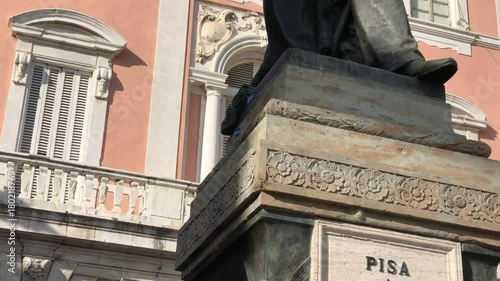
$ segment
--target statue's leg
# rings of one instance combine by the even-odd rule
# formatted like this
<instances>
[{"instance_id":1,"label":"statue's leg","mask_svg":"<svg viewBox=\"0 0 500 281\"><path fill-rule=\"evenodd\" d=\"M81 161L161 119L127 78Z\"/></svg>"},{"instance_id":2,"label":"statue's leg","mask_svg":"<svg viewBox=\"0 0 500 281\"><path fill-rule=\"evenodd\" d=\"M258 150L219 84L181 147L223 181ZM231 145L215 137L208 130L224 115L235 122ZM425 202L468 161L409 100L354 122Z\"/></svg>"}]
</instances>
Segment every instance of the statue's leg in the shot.
<instances>
[{"instance_id":1,"label":"statue's leg","mask_svg":"<svg viewBox=\"0 0 500 281\"><path fill-rule=\"evenodd\" d=\"M262 80L276 62L288 48L294 48L319 53L319 51L314 34L313 19L313 3L309 0L264 0L264 12L269 43L268 47L265 54L263 64L251 82L251 86L255 87L259 85Z\"/></svg>"},{"instance_id":2,"label":"statue's leg","mask_svg":"<svg viewBox=\"0 0 500 281\"><path fill-rule=\"evenodd\" d=\"M243 85L234 98L231 105L226 109L226 116L221 125L221 133L225 135L232 135L241 121L242 115L248 105L248 97L253 95L255 89L261 82L284 52L289 48L295 48L312 52L319 53L318 47L314 35L314 25L313 17L314 1L308 0L264 0L264 10L269 44L265 54L263 63L249 85Z\"/></svg>"},{"instance_id":3,"label":"statue's leg","mask_svg":"<svg viewBox=\"0 0 500 281\"><path fill-rule=\"evenodd\" d=\"M418 50L417 44L411 32L407 17L405 8L402 0L352 0L352 11L357 25L358 35L360 42L368 64L373 64L385 70L394 71L411 62L417 60L424 60L423 56Z\"/></svg>"},{"instance_id":4,"label":"statue's leg","mask_svg":"<svg viewBox=\"0 0 500 281\"><path fill-rule=\"evenodd\" d=\"M411 32L405 8L402 0L351 0L352 11L357 28L358 37L360 41L367 63L383 69L435 83L442 84L449 80L457 72L457 65L456 61L450 58L430 61L425 61L424 57L418 50L418 45Z\"/></svg>"}]
</instances>

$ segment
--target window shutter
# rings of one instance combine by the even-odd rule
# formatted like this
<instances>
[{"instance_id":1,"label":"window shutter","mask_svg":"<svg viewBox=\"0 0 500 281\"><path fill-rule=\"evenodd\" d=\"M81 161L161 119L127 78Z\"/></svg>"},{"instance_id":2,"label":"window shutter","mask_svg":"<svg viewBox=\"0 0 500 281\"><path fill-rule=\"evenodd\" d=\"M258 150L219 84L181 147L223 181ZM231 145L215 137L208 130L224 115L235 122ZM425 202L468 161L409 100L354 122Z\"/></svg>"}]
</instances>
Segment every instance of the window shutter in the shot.
<instances>
[{"instance_id":1,"label":"window shutter","mask_svg":"<svg viewBox=\"0 0 500 281\"><path fill-rule=\"evenodd\" d=\"M53 128L52 123L53 118L55 117L54 114L56 102L57 88L60 71L59 69L51 68L47 70L49 71L47 86L47 90L45 94L42 117L41 118L41 122L39 140L37 152L38 155L46 156L50 156L50 145L52 129Z\"/></svg>"},{"instance_id":2,"label":"window shutter","mask_svg":"<svg viewBox=\"0 0 500 281\"><path fill-rule=\"evenodd\" d=\"M450 25L450 11L449 0L411 0L411 16L417 18L427 20L445 25Z\"/></svg>"},{"instance_id":3,"label":"window shutter","mask_svg":"<svg viewBox=\"0 0 500 281\"><path fill-rule=\"evenodd\" d=\"M87 99L88 97L89 84L90 76L81 74L80 81L77 94L75 113L73 130L72 135L71 143L70 154L69 160L75 161L79 161L81 153L82 143L85 121Z\"/></svg>"},{"instance_id":4,"label":"window shutter","mask_svg":"<svg viewBox=\"0 0 500 281\"><path fill-rule=\"evenodd\" d=\"M244 63L231 68L228 72L228 77L226 81L226 83L230 87L239 88L243 85L246 84L250 84L251 80L253 79L254 73L254 63Z\"/></svg>"},{"instance_id":5,"label":"window shutter","mask_svg":"<svg viewBox=\"0 0 500 281\"><path fill-rule=\"evenodd\" d=\"M69 124L71 111L71 103L74 85L75 73L67 71L63 73L64 76L62 89L61 100L58 117L57 124L56 123L57 128L54 145L54 152L53 157L56 159L64 159L65 145L67 138L67 133L69 128Z\"/></svg>"},{"instance_id":6,"label":"window shutter","mask_svg":"<svg viewBox=\"0 0 500 281\"><path fill-rule=\"evenodd\" d=\"M76 70L71 70L43 65L35 65L30 82L30 89L28 94L24 124L19 150L28 154L32 151L38 155L46 156L56 159L68 161L80 161L87 106L88 94L91 76Z\"/></svg>"},{"instance_id":7,"label":"window shutter","mask_svg":"<svg viewBox=\"0 0 500 281\"><path fill-rule=\"evenodd\" d=\"M35 65L32 74L26 105L26 110L24 119L21 139L19 151L23 153L30 153L33 137L35 123L37 114L38 104L40 97L40 93L44 71L44 67L39 65Z\"/></svg>"},{"instance_id":8,"label":"window shutter","mask_svg":"<svg viewBox=\"0 0 500 281\"><path fill-rule=\"evenodd\" d=\"M448 2L450 0L432 0L432 11L433 21L444 25L448 25L451 23L449 22L450 16L450 8Z\"/></svg>"}]
</instances>

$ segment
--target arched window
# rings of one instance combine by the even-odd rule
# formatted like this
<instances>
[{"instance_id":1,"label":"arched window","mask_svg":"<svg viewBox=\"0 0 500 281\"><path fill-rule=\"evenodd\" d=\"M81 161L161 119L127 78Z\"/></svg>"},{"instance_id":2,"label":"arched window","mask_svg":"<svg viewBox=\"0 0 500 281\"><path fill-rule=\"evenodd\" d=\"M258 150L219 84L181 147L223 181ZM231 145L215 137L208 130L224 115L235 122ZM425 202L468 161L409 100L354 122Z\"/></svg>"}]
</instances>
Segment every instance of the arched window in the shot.
<instances>
[{"instance_id":1,"label":"arched window","mask_svg":"<svg viewBox=\"0 0 500 281\"><path fill-rule=\"evenodd\" d=\"M111 60L125 48L126 40L110 27L94 18L77 12L61 9L40 9L26 12L12 17L9 22L12 33L18 40L15 62L0 145L2 150L19 152L47 157L51 159L76 162L92 166L99 166L101 154L107 105L107 99L111 74Z\"/></svg>"},{"instance_id":2,"label":"arched window","mask_svg":"<svg viewBox=\"0 0 500 281\"><path fill-rule=\"evenodd\" d=\"M467 139L474 140L479 140L479 132L487 127L487 122L485 113L480 109L471 103L464 99L450 94L446 94L446 102L451 105L452 121L453 128L456 133L467 137Z\"/></svg>"},{"instance_id":3,"label":"arched window","mask_svg":"<svg viewBox=\"0 0 500 281\"><path fill-rule=\"evenodd\" d=\"M226 80L228 87L223 98L224 107L224 111L222 114L224 115L227 108L231 103L233 98L236 94L241 86L245 84L249 84L260 67L261 63L260 61L243 61L229 69L227 73L228 76ZM222 143L222 156L224 156L226 152L226 143L230 136L224 136Z\"/></svg>"}]
</instances>

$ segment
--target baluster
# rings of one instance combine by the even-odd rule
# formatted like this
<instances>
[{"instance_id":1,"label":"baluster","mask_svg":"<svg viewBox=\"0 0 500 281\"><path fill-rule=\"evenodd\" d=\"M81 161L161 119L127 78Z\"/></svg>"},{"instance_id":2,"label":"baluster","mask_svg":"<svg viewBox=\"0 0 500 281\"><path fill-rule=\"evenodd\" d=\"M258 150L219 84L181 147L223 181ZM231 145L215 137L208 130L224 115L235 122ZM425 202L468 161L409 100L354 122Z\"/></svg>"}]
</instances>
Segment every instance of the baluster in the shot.
<instances>
[{"instance_id":1,"label":"baluster","mask_svg":"<svg viewBox=\"0 0 500 281\"><path fill-rule=\"evenodd\" d=\"M98 206L98 210L105 210L105 203L106 197L108 190L108 186L109 178L105 177L103 177L102 176L101 181L98 191L99 189L99 197Z\"/></svg>"},{"instance_id":2,"label":"baluster","mask_svg":"<svg viewBox=\"0 0 500 281\"><path fill-rule=\"evenodd\" d=\"M148 207L149 203L148 200L149 198L149 194L151 190L151 185L147 185L143 188L145 189L142 191L141 201L140 214L138 215L145 215L148 211Z\"/></svg>"},{"instance_id":3,"label":"baluster","mask_svg":"<svg viewBox=\"0 0 500 281\"><path fill-rule=\"evenodd\" d=\"M92 198L93 185L94 175L87 175L85 176L84 193L84 198L83 196L84 202L91 202Z\"/></svg>"},{"instance_id":4,"label":"baluster","mask_svg":"<svg viewBox=\"0 0 500 281\"><path fill-rule=\"evenodd\" d=\"M57 202L60 201L60 196L62 192L63 182L63 177L62 179L63 172L62 170L56 169L54 171L54 176L52 180L52 197L51 201L53 202Z\"/></svg>"},{"instance_id":5,"label":"baluster","mask_svg":"<svg viewBox=\"0 0 500 281\"><path fill-rule=\"evenodd\" d=\"M33 175L32 177L32 172L33 170L30 164L24 164L23 167L23 171L21 175L21 192L20 197L25 198L30 198L31 196L32 182Z\"/></svg>"},{"instance_id":6,"label":"baluster","mask_svg":"<svg viewBox=\"0 0 500 281\"><path fill-rule=\"evenodd\" d=\"M45 200L48 192L48 187L47 182L49 178L48 177L48 168L46 167L39 167L39 174L37 177L37 181L36 198L38 199Z\"/></svg>"},{"instance_id":7,"label":"baluster","mask_svg":"<svg viewBox=\"0 0 500 281\"><path fill-rule=\"evenodd\" d=\"M137 199L139 194L139 183L135 182L132 182L131 185L131 189L129 193L129 214L133 215L135 210L136 204Z\"/></svg>"},{"instance_id":8,"label":"baluster","mask_svg":"<svg viewBox=\"0 0 500 281\"><path fill-rule=\"evenodd\" d=\"M76 194L78 183L78 179L79 173L77 172L70 172L69 176L70 178L69 184L68 187L68 201L75 203Z\"/></svg>"},{"instance_id":9,"label":"baluster","mask_svg":"<svg viewBox=\"0 0 500 281\"><path fill-rule=\"evenodd\" d=\"M121 213L121 208L123 193L123 186L124 182L125 181L121 180L119 181L118 181L115 187L114 194L114 207L112 211L114 212Z\"/></svg>"},{"instance_id":10,"label":"baluster","mask_svg":"<svg viewBox=\"0 0 500 281\"><path fill-rule=\"evenodd\" d=\"M185 191L185 203L183 221L186 222L189 220L191 209L191 204L195 197L194 193L189 191Z\"/></svg>"}]
</instances>

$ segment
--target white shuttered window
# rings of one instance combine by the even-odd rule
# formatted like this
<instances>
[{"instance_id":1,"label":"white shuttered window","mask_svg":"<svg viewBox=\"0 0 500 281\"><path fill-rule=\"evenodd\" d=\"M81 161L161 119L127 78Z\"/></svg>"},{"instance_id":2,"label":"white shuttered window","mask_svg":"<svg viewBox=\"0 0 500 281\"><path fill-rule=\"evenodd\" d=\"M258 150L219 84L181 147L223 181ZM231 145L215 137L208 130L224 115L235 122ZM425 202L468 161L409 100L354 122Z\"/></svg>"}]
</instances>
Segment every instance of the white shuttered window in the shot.
<instances>
[{"instance_id":1,"label":"white shuttered window","mask_svg":"<svg viewBox=\"0 0 500 281\"><path fill-rule=\"evenodd\" d=\"M35 64L33 69L28 90L24 119L19 148L19 152L34 154L67 161L82 161L82 140L84 136L86 115L87 113L89 90L90 74L75 70L39 64Z\"/></svg>"},{"instance_id":2,"label":"white shuttered window","mask_svg":"<svg viewBox=\"0 0 500 281\"><path fill-rule=\"evenodd\" d=\"M450 9L449 0L411 0L411 16L417 18L434 22L445 25L450 25ZM451 1L457 1L453 0Z\"/></svg>"}]
</instances>

